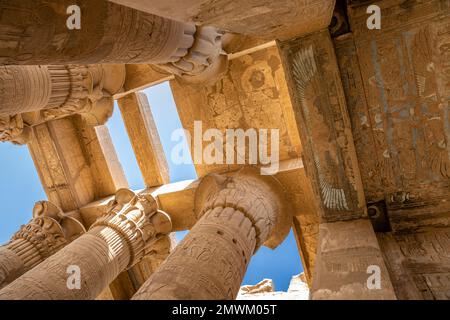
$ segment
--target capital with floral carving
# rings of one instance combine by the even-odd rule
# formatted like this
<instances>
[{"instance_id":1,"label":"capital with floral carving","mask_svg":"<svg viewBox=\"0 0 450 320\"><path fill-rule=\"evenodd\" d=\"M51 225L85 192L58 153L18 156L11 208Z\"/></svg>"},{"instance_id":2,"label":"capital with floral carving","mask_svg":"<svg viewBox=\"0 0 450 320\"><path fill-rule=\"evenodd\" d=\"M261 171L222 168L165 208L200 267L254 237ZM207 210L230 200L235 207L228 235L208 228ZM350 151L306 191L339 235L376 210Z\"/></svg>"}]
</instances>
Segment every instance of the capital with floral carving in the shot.
<instances>
[{"instance_id":1,"label":"capital with floral carving","mask_svg":"<svg viewBox=\"0 0 450 320\"><path fill-rule=\"evenodd\" d=\"M145 191L138 193L128 189L119 189L116 193L115 198L108 204L105 212L91 227L91 229L99 226L108 227L114 230L124 238L129 245L130 255L130 261L128 267L129 268L136 264L146 255L154 251L153 245L160 239L170 233L172 229L172 225L171 218L165 212L158 210L156 201L153 196Z\"/></svg>"},{"instance_id":2,"label":"capital with floral carving","mask_svg":"<svg viewBox=\"0 0 450 320\"><path fill-rule=\"evenodd\" d=\"M15 241L20 240L25 240L38 250L39 254L43 260L47 258L55 253L64 246L78 237L86 231L83 225L76 219L65 214L61 209L51 202L45 201L40 201L35 204L33 211L33 217L26 225L22 225L20 229L13 235L7 246L12 250L16 251Z\"/></svg>"},{"instance_id":3,"label":"capital with floral carving","mask_svg":"<svg viewBox=\"0 0 450 320\"><path fill-rule=\"evenodd\" d=\"M211 174L204 177L196 191L195 204L195 209L198 220L209 210L220 207L224 208L229 207L242 212L252 223L256 232L256 249L262 245L272 248L277 247L286 237L291 227L292 221L292 210L290 205L285 196L284 188L279 181L272 176L265 175L261 175L259 169L252 167L245 167L238 171L224 174Z\"/></svg>"}]
</instances>

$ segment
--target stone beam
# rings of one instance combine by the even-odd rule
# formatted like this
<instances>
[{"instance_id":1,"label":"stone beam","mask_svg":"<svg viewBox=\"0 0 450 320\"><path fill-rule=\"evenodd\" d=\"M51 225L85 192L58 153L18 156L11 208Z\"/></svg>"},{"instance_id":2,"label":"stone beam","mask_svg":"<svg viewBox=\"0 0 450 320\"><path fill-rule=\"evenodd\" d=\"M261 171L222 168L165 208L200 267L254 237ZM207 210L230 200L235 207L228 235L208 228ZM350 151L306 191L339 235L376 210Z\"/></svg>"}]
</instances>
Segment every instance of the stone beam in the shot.
<instances>
[{"instance_id":1,"label":"stone beam","mask_svg":"<svg viewBox=\"0 0 450 320\"><path fill-rule=\"evenodd\" d=\"M34 127L32 138L28 146L38 172L41 182L49 200L66 212L77 209L95 200L114 194L117 189L127 186L127 182L113 145L107 128L103 126L96 127L86 126L78 117L74 116L43 123Z\"/></svg>"},{"instance_id":2,"label":"stone beam","mask_svg":"<svg viewBox=\"0 0 450 320\"><path fill-rule=\"evenodd\" d=\"M13 300L29 299L36 300L63 300L67 299L86 300L94 299L118 276L121 271L128 269L137 263L147 254L153 250L153 245L171 231L171 225L169 216L158 209L155 199L148 195L137 194L127 189L120 189L116 194L114 200L109 203L108 210L90 227L89 231L25 274L4 288L0 292L0 299ZM72 267L76 268L79 273L80 279L72 282L68 278L67 270ZM70 288L69 283L75 287Z\"/></svg>"},{"instance_id":3,"label":"stone beam","mask_svg":"<svg viewBox=\"0 0 450 320\"><path fill-rule=\"evenodd\" d=\"M246 0L229 1L189 0L185 1L175 0L154 0L150 1L130 0L110 0L110 1L146 12L183 22L191 22L202 25L212 25L238 34L249 35L270 40L277 39L286 39L320 30L327 27L330 23L335 2L334 0L315 0L311 1L299 0L279 0L275 1L261 0L250 1Z\"/></svg>"},{"instance_id":4,"label":"stone beam","mask_svg":"<svg viewBox=\"0 0 450 320\"><path fill-rule=\"evenodd\" d=\"M364 193L347 108L334 49L328 29L312 35L279 43L287 81L304 150L303 157L318 205L321 218L327 221L331 221L357 218L366 216L366 209Z\"/></svg>"},{"instance_id":5,"label":"stone beam","mask_svg":"<svg viewBox=\"0 0 450 320\"><path fill-rule=\"evenodd\" d=\"M123 92L117 93L113 98L117 100L127 95L132 93L141 91L147 88L161 83L167 81L174 79L174 75L169 73L162 70L157 69L153 66L148 64L125 64L126 71L126 75L125 82L123 88Z\"/></svg>"},{"instance_id":6,"label":"stone beam","mask_svg":"<svg viewBox=\"0 0 450 320\"><path fill-rule=\"evenodd\" d=\"M359 219L359 220L323 223L319 227L319 240L318 251L311 292L311 299L316 300L328 299L341 300L379 300L383 299L394 300L396 296L374 231L371 222L367 219Z\"/></svg>"},{"instance_id":7,"label":"stone beam","mask_svg":"<svg viewBox=\"0 0 450 320\"><path fill-rule=\"evenodd\" d=\"M133 298L139 300L177 300L194 300L205 299L214 300L235 299L237 295L248 264L252 256L262 244L273 248L282 242L289 231L291 224L290 210L279 183L271 176L261 176L257 169L246 169L227 175L212 174L202 179L195 196L197 222L190 232L175 249L165 262L138 291Z\"/></svg>"},{"instance_id":8,"label":"stone beam","mask_svg":"<svg viewBox=\"0 0 450 320\"><path fill-rule=\"evenodd\" d=\"M122 98L117 101L119 106L126 129L146 186L151 187L158 186L169 183L170 178L168 165L165 156L156 126L154 122L147 96L141 91L136 93L132 93Z\"/></svg>"},{"instance_id":9,"label":"stone beam","mask_svg":"<svg viewBox=\"0 0 450 320\"><path fill-rule=\"evenodd\" d=\"M84 227L78 220L63 213L62 210L50 202L46 201L42 201L35 204L33 211L33 218L25 225L21 226L20 230L15 233L7 244L0 247L0 289L16 279L29 270L30 270L81 235L86 231Z\"/></svg>"}]
</instances>

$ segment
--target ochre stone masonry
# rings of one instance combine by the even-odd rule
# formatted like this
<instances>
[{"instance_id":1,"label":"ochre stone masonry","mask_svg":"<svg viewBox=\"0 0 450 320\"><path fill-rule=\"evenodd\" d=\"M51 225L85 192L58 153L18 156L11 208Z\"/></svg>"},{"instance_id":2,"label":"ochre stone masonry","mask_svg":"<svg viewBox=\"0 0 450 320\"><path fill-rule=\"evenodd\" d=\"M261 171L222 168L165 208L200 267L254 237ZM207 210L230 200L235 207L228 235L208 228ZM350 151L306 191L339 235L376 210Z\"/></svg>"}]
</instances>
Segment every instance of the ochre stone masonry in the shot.
<instances>
[{"instance_id":1,"label":"ochre stone masonry","mask_svg":"<svg viewBox=\"0 0 450 320\"><path fill-rule=\"evenodd\" d=\"M304 299L450 299L450 2L446 0L403 1L263 0L186 0L78 0L81 20L80 29L67 28L68 6L75 4L70 0L0 0L0 142L17 144L29 150L48 200L37 203L28 221L0 249L0 299L237 299L249 263L261 245L276 249L293 229L303 268ZM144 88L169 81L181 123L193 139L189 148L198 179L171 183L168 163ZM195 141L195 130L200 120L202 133L211 128L223 135L230 129L278 130L276 140L267 139L267 152L278 148L277 171L270 175L262 175L263 160L250 163L250 143L235 152L244 163L213 163L198 161L198 142L203 150L213 141ZM117 103L145 185L145 190L131 191L106 124ZM381 29L368 29L368 5L380 7ZM68 269L82 272L78 288L70 288ZM267 279L259 285L243 288L256 294L272 290ZM172 232L191 231L177 246ZM224 148L223 160L232 151Z\"/></svg>"}]
</instances>

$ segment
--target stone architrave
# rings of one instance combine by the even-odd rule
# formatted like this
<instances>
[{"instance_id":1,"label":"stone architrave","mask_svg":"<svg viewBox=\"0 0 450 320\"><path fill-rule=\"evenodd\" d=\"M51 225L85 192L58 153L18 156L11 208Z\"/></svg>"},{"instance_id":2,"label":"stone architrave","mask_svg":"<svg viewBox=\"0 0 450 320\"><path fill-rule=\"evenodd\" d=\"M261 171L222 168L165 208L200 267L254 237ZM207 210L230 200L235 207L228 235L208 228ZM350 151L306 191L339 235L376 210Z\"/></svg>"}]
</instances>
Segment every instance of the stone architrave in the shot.
<instances>
[{"instance_id":1,"label":"stone architrave","mask_svg":"<svg viewBox=\"0 0 450 320\"><path fill-rule=\"evenodd\" d=\"M325 30L299 38L279 43L283 65L295 113L303 149L302 157L311 182L321 218L327 222L367 217L366 206L363 187L353 139L351 124L334 49L329 32L326 28Z\"/></svg>"}]
</instances>

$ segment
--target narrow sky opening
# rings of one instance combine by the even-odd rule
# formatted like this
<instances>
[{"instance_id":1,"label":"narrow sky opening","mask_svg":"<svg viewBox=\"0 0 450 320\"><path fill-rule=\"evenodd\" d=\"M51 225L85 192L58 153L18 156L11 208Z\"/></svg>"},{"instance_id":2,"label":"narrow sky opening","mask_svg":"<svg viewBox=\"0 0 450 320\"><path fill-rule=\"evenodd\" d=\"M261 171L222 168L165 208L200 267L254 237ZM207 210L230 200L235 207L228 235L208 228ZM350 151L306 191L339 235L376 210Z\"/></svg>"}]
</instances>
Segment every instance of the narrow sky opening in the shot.
<instances>
[{"instance_id":1,"label":"narrow sky opening","mask_svg":"<svg viewBox=\"0 0 450 320\"><path fill-rule=\"evenodd\" d=\"M145 184L138 164L124 123L116 101L113 116L108 120L107 125L120 162L121 163L130 188L134 190L137 190L145 188Z\"/></svg>"},{"instance_id":2,"label":"narrow sky opening","mask_svg":"<svg viewBox=\"0 0 450 320\"><path fill-rule=\"evenodd\" d=\"M47 199L27 146L17 146L7 142L5 143L0 143L0 182L0 222L0 245L6 243L15 232L19 230L20 226L27 223L32 217L32 210L36 202Z\"/></svg>"},{"instance_id":3,"label":"narrow sky opening","mask_svg":"<svg viewBox=\"0 0 450 320\"><path fill-rule=\"evenodd\" d=\"M173 132L178 129L182 128L182 126L178 112L173 97L169 82L165 82L163 83L144 90L147 95L156 126L160 137L166 158L168 162L170 174L170 181L173 182L192 179L196 179L197 175L193 163L187 164L175 164L171 158L171 152L175 146L182 142L178 141L172 141L171 137ZM188 148L185 136L183 141L186 145L186 150Z\"/></svg>"}]
</instances>

